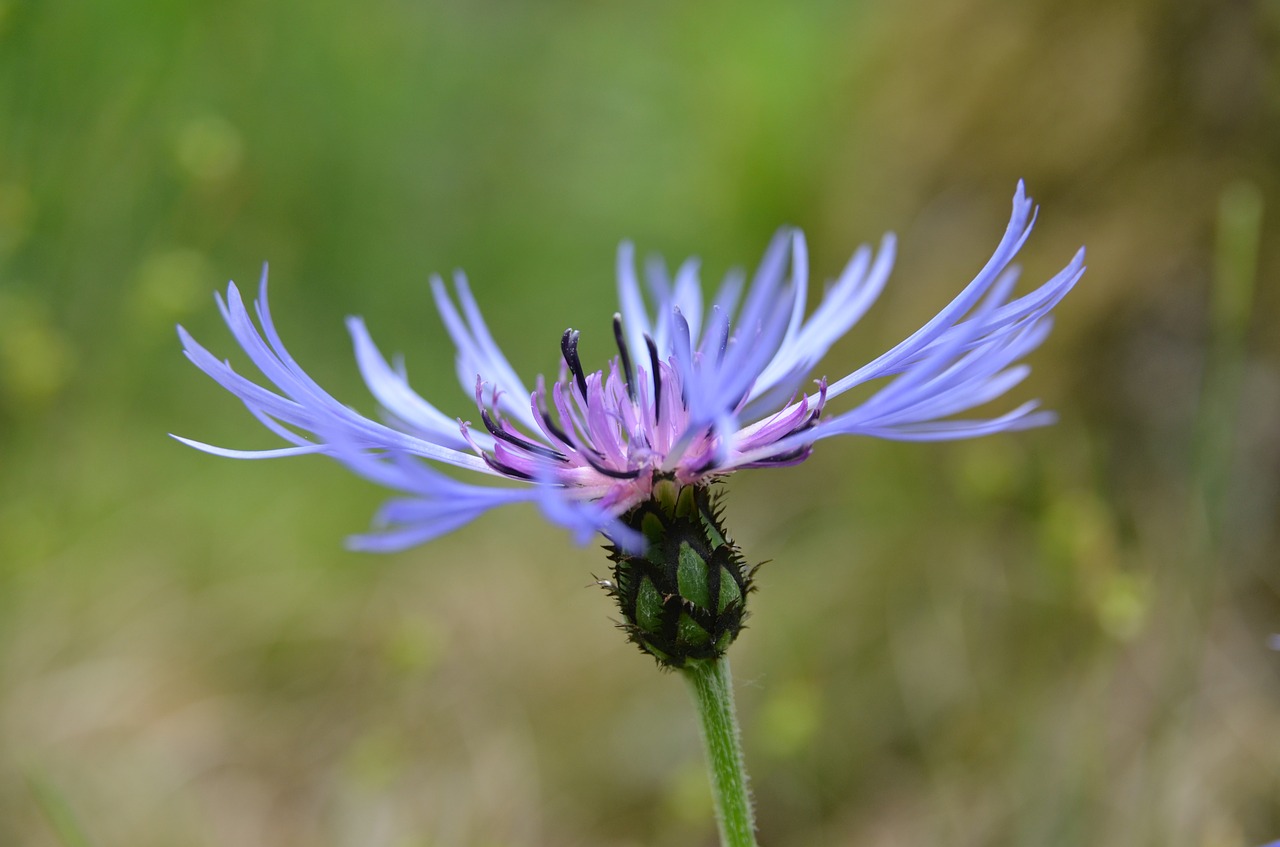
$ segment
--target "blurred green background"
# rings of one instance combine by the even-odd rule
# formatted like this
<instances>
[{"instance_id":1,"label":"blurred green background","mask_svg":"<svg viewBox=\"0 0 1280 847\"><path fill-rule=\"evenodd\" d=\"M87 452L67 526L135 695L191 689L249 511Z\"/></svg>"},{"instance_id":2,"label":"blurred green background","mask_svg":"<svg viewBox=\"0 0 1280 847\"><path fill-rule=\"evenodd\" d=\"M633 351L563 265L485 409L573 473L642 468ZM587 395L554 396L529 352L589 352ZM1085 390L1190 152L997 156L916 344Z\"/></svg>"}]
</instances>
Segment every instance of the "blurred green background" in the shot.
<instances>
[{"instance_id":1,"label":"blurred green background","mask_svg":"<svg viewBox=\"0 0 1280 847\"><path fill-rule=\"evenodd\" d=\"M370 413L341 320L361 313L387 352L402 351L418 388L450 414L474 416L425 285L430 272L466 268L495 334L525 376L556 368L560 331L582 328L585 362L610 355L614 248L623 237L674 260L701 255L708 284L732 265L752 264L778 224L805 228L817 279L833 277L858 244L897 231L901 258L883 299L822 366L834 378L894 343L938 309L981 266L998 239L1019 176L1043 209L1023 258L1028 284L1045 279L1087 243L1090 269L1011 403L1039 395L1062 415L1055 428L942 446L828 441L804 467L739 475L728 487L727 518L751 559L765 560L751 625L732 655L764 845L1244 847L1280 836L1280 658L1265 642L1280 626L1280 184L1280 3L1130 0L644 4L92 0L0 3L0 845L360 845L713 845L696 725L683 686L623 642L608 598L587 583L608 564L527 509L499 511L428 547L386 558L344 552L343 536L363 530L384 493L319 457L244 464L199 454L165 437L171 431L231 447L275 447L274 439L180 355L177 321L219 354L236 353L210 296L230 278L251 287L269 259L274 313L295 356L338 397Z\"/></svg>"}]
</instances>

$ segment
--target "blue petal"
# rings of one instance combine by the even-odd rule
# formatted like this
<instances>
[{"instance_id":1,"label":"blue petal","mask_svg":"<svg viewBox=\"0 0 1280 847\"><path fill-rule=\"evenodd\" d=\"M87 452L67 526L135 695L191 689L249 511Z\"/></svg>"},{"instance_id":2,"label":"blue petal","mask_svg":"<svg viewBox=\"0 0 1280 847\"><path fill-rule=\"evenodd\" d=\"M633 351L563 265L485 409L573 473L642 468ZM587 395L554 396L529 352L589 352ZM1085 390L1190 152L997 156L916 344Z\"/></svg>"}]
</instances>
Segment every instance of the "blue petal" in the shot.
<instances>
[{"instance_id":1,"label":"blue petal","mask_svg":"<svg viewBox=\"0 0 1280 847\"><path fill-rule=\"evenodd\" d=\"M364 417L328 394L297 365L284 346L273 324L268 306L265 270L256 307L262 326L262 333L257 330L234 283L228 285L226 300L217 297L219 308L238 343L261 372L282 393L278 394L237 373L228 362L219 360L201 345L181 326L177 328L186 355L199 368L242 401L251 412L277 434L299 447L308 441L289 429L294 429L318 435L322 430L369 448L395 449L490 475L494 473L480 458L459 448L453 435L435 440L405 433ZM259 451L229 451L221 455L242 457L261 456ZM279 455L295 455L299 450L289 450Z\"/></svg>"}]
</instances>

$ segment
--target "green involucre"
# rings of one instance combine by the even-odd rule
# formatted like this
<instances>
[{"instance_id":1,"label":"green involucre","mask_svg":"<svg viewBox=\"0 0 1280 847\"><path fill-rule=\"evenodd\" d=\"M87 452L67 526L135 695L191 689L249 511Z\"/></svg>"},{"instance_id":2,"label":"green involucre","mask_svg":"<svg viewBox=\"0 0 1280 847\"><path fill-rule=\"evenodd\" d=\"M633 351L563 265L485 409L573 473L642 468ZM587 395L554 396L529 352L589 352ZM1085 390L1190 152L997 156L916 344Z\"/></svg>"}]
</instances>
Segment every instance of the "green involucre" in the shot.
<instances>
[{"instance_id":1,"label":"green involucre","mask_svg":"<svg viewBox=\"0 0 1280 847\"><path fill-rule=\"evenodd\" d=\"M752 569L744 565L740 552L722 526L720 515L706 486L677 487L671 479L656 482L652 499L634 508L622 520L645 536L649 546L643 556L631 555L612 547L613 579L605 584L618 603L630 639L664 665L680 668L692 660L719 659L741 630L746 616L744 599L752 589Z\"/></svg>"}]
</instances>

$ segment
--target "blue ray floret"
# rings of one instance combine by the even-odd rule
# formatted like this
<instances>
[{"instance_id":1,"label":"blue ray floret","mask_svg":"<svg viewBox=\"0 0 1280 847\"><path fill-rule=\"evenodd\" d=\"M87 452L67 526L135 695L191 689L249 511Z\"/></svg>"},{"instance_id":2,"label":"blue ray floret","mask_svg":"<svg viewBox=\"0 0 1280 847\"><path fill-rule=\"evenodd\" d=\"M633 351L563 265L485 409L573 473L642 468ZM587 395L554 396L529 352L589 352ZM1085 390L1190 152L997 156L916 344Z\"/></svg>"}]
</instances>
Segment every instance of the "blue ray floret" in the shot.
<instances>
[{"instance_id":1,"label":"blue ray floret","mask_svg":"<svg viewBox=\"0 0 1280 847\"><path fill-rule=\"evenodd\" d=\"M887 235L876 252L862 246L809 313L807 251L802 233L791 228L778 231L750 282L732 274L706 301L694 261L685 262L671 279L661 264L648 267L647 291L638 282L631 245L619 249L617 278L620 312L612 322L619 353L601 370L587 372L578 355L578 332L569 329L561 338L563 365L553 382L539 376L531 392L495 343L464 277L456 275L452 293L439 277L431 280L435 303L457 351L457 376L478 407L479 425L453 418L411 389L403 368L387 361L358 317L347 320L360 372L383 411L383 423L366 417L328 394L289 356L268 308L266 268L252 314L233 283L217 303L236 340L271 387L243 376L178 327L187 357L236 397L288 447L258 451L233 450L178 438L196 449L237 459L323 453L377 484L402 493L379 509L372 532L351 539L356 549L393 551L430 541L501 505L530 501L584 544L599 531L621 550L641 550L646 542L625 520L665 482L700 488L739 469L787 466L806 460L817 441L839 434L922 441L965 438L1044 425L1054 418L1031 401L990 419L956 417L998 398L1028 375L1024 358L1050 333L1052 310L1085 272L1082 248L1059 273L1029 293L1010 299L1019 270L1011 263L1031 232L1035 208L1019 182L1008 227L989 261L957 296L923 326L878 358L833 381L812 376L824 354L867 312L888 280L896 241ZM857 386L878 381L880 386L854 407L831 413L827 404ZM513 484L476 484L443 473L441 464Z\"/></svg>"}]
</instances>

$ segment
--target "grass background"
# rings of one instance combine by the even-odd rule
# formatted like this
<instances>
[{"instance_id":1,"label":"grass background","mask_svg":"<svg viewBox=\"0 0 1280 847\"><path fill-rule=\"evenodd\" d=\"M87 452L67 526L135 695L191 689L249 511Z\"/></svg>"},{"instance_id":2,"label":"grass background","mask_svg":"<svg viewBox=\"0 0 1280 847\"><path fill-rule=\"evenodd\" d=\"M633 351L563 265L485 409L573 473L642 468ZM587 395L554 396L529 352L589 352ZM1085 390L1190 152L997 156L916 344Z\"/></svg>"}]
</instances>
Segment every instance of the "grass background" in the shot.
<instances>
[{"instance_id":1,"label":"grass background","mask_svg":"<svg viewBox=\"0 0 1280 847\"><path fill-rule=\"evenodd\" d=\"M582 328L585 362L608 356L614 247L624 237L672 259L701 255L706 281L756 259L776 225L793 222L808 232L815 278L833 277L857 244L897 231L901 258L882 301L821 367L839 377L930 317L978 269L998 239L1019 176L1043 208L1023 261L1028 281L1042 281L1087 243L1090 268L1014 400L1040 395L1063 418L1056 428L949 445L829 441L802 468L744 474L729 483L727 518L751 559L766 559L751 625L732 655L763 844L1247 847L1280 836L1280 657L1265 646L1280 620L1280 296L1278 3L1039 0L683 4L219 2L0 2L0 845L176 845L711 845L714 840L696 730L683 686L623 643L606 597L586 584L606 563L525 508L492 515L428 547L386 558L343 552L384 495L320 458L246 464L201 455L165 438L172 431L229 446L274 446L270 436L179 354L176 321L218 352L233 353L210 296L230 278L251 286L269 259L274 313L295 356L335 395L370 413L340 320L361 313L385 349L403 351L418 389L452 415L474 415L425 287L429 272L466 268L495 334L524 375L555 369L559 332Z\"/></svg>"}]
</instances>

